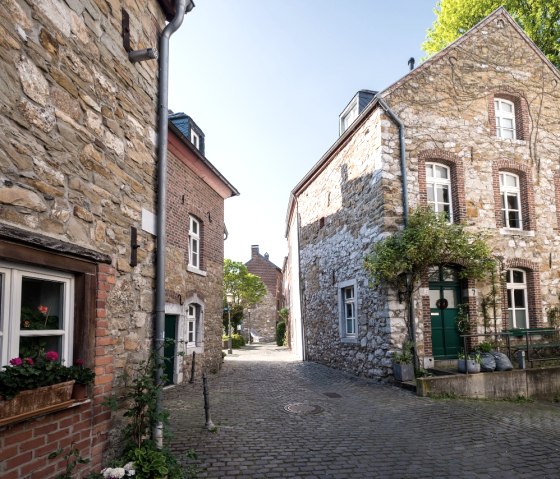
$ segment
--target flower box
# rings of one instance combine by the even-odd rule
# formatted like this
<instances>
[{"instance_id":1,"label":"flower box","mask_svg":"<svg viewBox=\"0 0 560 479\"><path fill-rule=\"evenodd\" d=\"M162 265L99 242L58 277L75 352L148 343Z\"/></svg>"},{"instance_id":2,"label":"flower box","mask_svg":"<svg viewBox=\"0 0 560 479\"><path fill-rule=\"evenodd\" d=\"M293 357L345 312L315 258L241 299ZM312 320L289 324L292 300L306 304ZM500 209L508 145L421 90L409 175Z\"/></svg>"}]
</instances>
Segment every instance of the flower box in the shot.
<instances>
[{"instance_id":1,"label":"flower box","mask_svg":"<svg viewBox=\"0 0 560 479\"><path fill-rule=\"evenodd\" d=\"M17 416L29 416L47 412L60 405L67 402L72 402L71 397L75 380L65 382L56 384L22 391L9 400L0 400L0 422L6 418L13 418Z\"/></svg>"}]
</instances>

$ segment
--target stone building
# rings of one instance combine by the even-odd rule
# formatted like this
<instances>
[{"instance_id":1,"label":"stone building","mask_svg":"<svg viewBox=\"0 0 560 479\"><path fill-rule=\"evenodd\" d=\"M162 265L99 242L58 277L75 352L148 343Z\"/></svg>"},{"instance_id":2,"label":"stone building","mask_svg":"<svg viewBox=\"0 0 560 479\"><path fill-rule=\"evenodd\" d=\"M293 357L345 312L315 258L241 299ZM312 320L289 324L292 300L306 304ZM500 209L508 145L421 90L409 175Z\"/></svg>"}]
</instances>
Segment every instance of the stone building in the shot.
<instances>
[{"instance_id":1,"label":"stone building","mask_svg":"<svg viewBox=\"0 0 560 479\"><path fill-rule=\"evenodd\" d=\"M278 312L284 306L283 299L282 272L280 268L270 261L268 253L260 254L258 245L251 245L251 259L245 265L250 273L260 277L267 289L267 293L263 300L252 308L248 316L248 320L245 326L261 338L262 341L275 341L275 336L276 326L279 320Z\"/></svg>"},{"instance_id":2,"label":"stone building","mask_svg":"<svg viewBox=\"0 0 560 479\"><path fill-rule=\"evenodd\" d=\"M165 23L184 12L175 12L174 1L159 0L4 0L0 9L0 300L0 365L21 354L23 348L39 346L57 351L68 366L80 358L97 372L94 384L89 387L89 400L64 405L34 418L7 418L0 421L0 476L6 479L53 477L65 471L64 457L49 460L48 455L60 448L67 452L72 443L91 463L80 468L76 476L98 471L120 432L114 416L101 402L122 386L121 374L143 359L152 348L155 279L154 254L156 240L153 226L156 210L156 147L159 137L156 124L159 85L157 60L130 62L128 52L158 47ZM24 308L36 309L45 305L59 321L57 330L26 329L20 318ZM216 209L216 223L224 221Z\"/></svg>"},{"instance_id":3,"label":"stone building","mask_svg":"<svg viewBox=\"0 0 560 479\"><path fill-rule=\"evenodd\" d=\"M469 230L484 233L499 262L497 293L496 317L484 326L483 299L491 289L490 281L458 280L457 265L436 268L414 297L416 345L423 367L432 367L437 361L457 357L459 338L455 322L458 305L467 303L471 328L480 332L498 330L547 326L546 309L558 305L560 223L560 112L560 74L502 7L448 47L375 96L352 121L341 122L341 136L293 190L288 209L287 236L289 245L287 291L292 327L292 347L308 359L370 377L390 380L392 373L392 353L400 349L405 335L404 310L395 291L370 287L363 263L373 243L403 226L403 212L426 204L438 211L446 211L453 222L463 222Z\"/></svg>"},{"instance_id":4,"label":"stone building","mask_svg":"<svg viewBox=\"0 0 560 479\"><path fill-rule=\"evenodd\" d=\"M170 114L168 149L168 204L166 290L166 337L177 341L168 345L170 349L166 356L172 359L166 363L168 380L178 384L190 376L192 356L195 351L195 371L198 376L203 371L218 371L222 361L222 315L224 240L224 199L240 194L204 156L204 134L189 116L182 113ZM186 354L177 356L181 352Z\"/></svg>"}]
</instances>

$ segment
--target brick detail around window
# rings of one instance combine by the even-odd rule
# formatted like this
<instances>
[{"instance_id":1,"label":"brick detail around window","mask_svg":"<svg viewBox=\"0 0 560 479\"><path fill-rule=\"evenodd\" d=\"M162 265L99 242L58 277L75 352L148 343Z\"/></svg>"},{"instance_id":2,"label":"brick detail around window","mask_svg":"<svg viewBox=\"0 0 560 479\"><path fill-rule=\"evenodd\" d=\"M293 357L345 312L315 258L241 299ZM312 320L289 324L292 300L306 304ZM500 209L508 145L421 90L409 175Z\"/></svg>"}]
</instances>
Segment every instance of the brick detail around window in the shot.
<instances>
[{"instance_id":1,"label":"brick detail around window","mask_svg":"<svg viewBox=\"0 0 560 479\"><path fill-rule=\"evenodd\" d=\"M542 302L540 284L540 270L538 264L528 260L517 258L506 260L504 266L506 270L513 268L521 269L525 271L526 275L529 324L529 328L539 328L543 326ZM502 289L502 313L502 323L503 329L508 329L507 291L506 286L504 282Z\"/></svg>"},{"instance_id":2,"label":"brick detail around window","mask_svg":"<svg viewBox=\"0 0 560 479\"><path fill-rule=\"evenodd\" d=\"M496 225L499 229L504 227L502 214L499 173L505 171L518 175L520 180L521 211L523 227L523 230L532 231L536 230L534 192L532 174L528 166L509 160L500 160L494 162L492 171L493 179Z\"/></svg>"},{"instance_id":3,"label":"brick detail around window","mask_svg":"<svg viewBox=\"0 0 560 479\"><path fill-rule=\"evenodd\" d=\"M426 175L426 171L425 166L426 162L440 163L450 168L452 195L453 222L458 223L462 221L466 218L466 208L464 184L464 173L463 160L453 153L438 148L421 151L418 157L418 174L420 197L420 205L427 206Z\"/></svg>"},{"instance_id":4,"label":"brick detail around window","mask_svg":"<svg viewBox=\"0 0 560 479\"><path fill-rule=\"evenodd\" d=\"M496 136L496 124L494 100L498 98L512 102L514 104L516 129L516 139L527 141L529 138L529 115L527 101L523 95L506 86L504 86L489 96L488 103L488 117L490 133L491 135Z\"/></svg>"},{"instance_id":5,"label":"brick detail around window","mask_svg":"<svg viewBox=\"0 0 560 479\"><path fill-rule=\"evenodd\" d=\"M430 306L430 299L428 295L426 295L421 297L422 309L423 334L424 346L424 355L427 357L433 356L432 343L431 317ZM428 284L426 281L426 285Z\"/></svg>"},{"instance_id":6,"label":"brick detail around window","mask_svg":"<svg viewBox=\"0 0 560 479\"><path fill-rule=\"evenodd\" d=\"M560 231L560 170L557 170L554 175L554 179L555 199L556 208L557 222L557 227Z\"/></svg>"}]
</instances>

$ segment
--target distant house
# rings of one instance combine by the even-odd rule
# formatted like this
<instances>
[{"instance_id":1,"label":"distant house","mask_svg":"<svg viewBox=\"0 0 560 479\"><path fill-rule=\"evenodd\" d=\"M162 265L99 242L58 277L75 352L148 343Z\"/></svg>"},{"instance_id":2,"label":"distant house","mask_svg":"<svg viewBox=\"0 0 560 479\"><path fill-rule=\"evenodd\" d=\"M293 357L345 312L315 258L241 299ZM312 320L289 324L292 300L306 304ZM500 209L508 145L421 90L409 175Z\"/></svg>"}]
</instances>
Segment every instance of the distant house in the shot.
<instances>
[{"instance_id":1,"label":"distant house","mask_svg":"<svg viewBox=\"0 0 560 479\"><path fill-rule=\"evenodd\" d=\"M180 383L190 377L192 353L196 352L195 367L196 375L203 371L218 371L222 360L221 350L224 243L224 199L240 194L204 155L204 134L185 113L177 113L169 115L168 172L166 298L166 338L176 340L167 346L167 377L169 382ZM185 353L183 360L177 353Z\"/></svg>"},{"instance_id":2,"label":"distant house","mask_svg":"<svg viewBox=\"0 0 560 479\"><path fill-rule=\"evenodd\" d=\"M261 278L267 289L267 293L262 302L252 307L244 327L248 328L261 338L262 341L273 341L275 337L276 326L279 319L278 312L283 306L282 279L282 270L269 260L269 254L260 255L258 244L251 247L251 259L245 265L249 272Z\"/></svg>"},{"instance_id":3,"label":"distant house","mask_svg":"<svg viewBox=\"0 0 560 479\"><path fill-rule=\"evenodd\" d=\"M401 348L406 332L403 306L397 292L383 287L372 289L363 261L375 242L402 228L410 208L425 206L447 214L450 222L463 222L469 230L485 233L497 259L495 307L488 307L488 296L492 290L491 278L485 282L459 278L460 264L435 265L414 298L414 323L416 346L423 367L430 368L442 361L456 358L461 344L456 322L459 309L466 307L471 330L479 333L547 326L546 310L558 305L560 224L560 114L558 109L560 73L526 35L502 7L436 55L381 92L370 96L367 106L360 105L360 92L340 116L341 136L292 191L288 211L287 234L289 249L285 290L290 312L292 348L305 358L362 375L389 381L392 376L392 354Z\"/></svg>"}]
</instances>

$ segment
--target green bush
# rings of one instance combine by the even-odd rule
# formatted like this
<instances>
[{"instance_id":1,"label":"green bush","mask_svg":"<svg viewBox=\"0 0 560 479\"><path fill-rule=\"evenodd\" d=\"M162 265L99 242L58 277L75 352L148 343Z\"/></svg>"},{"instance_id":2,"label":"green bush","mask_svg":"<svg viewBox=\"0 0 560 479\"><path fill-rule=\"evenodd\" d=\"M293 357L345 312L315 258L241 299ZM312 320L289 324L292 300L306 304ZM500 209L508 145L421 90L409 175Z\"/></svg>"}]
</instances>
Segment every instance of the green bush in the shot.
<instances>
[{"instance_id":1,"label":"green bush","mask_svg":"<svg viewBox=\"0 0 560 479\"><path fill-rule=\"evenodd\" d=\"M245 345L245 341L243 337L239 334L232 334L232 348L237 349ZM227 344L228 339L228 335L223 335L222 338L224 344Z\"/></svg>"},{"instance_id":2,"label":"green bush","mask_svg":"<svg viewBox=\"0 0 560 479\"><path fill-rule=\"evenodd\" d=\"M286 325L285 321L281 321L277 324L276 329L276 344L279 346L284 346L286 343Z\"/></svg>"}]
</instances>

